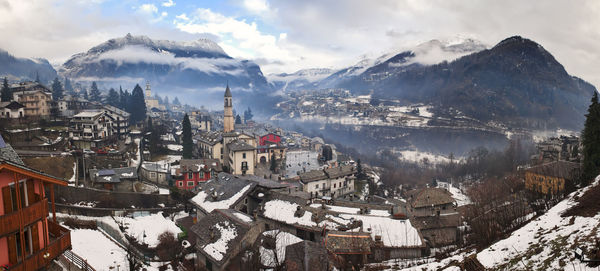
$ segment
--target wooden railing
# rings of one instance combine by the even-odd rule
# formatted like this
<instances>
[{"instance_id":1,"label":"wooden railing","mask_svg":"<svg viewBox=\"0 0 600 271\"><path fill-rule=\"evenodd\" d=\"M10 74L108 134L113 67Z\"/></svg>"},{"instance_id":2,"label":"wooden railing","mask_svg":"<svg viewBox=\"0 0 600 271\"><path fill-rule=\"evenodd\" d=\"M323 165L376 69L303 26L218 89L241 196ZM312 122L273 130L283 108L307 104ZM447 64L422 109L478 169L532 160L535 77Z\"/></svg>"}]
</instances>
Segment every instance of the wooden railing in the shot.
<instances>
[{"instance_id":1,"label":"wooden railing","mask_svg":"<svg viewBox=\"0 0 600 271\"><path fill-rule=\"evenodd\" d=\"M23 220L23 227L43 218L47 216L48 210L48 199L44 199L28 206L21 210L16 211L0 216L0 236L13 232L20 230L20 214L22 214Z\"/></svg>"},{"instance_id":2,"label":"wooden railing","mask_svg":"<svg viewBox=\"0 0 600 271\"><path fill-rule=\"evenodd\" d=\"M47 248L44 248L34 253L26 258L25 261L11 267L7 270L24 271L35 271L47 266L51 261L59 256L68 249L71 249L71 240L70 231L63 227L49 220L47 221L48 227L48 231L53 238L49 243Z\"/></svg>"}]
</instances>

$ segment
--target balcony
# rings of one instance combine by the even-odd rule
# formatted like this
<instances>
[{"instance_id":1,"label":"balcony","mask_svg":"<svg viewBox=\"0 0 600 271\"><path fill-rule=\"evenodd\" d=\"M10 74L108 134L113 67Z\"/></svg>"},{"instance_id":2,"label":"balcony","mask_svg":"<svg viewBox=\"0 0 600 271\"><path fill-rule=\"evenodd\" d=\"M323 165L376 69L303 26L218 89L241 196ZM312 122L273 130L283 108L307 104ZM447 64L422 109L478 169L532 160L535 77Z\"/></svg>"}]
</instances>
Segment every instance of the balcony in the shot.
<instances>
[{"instance_id":1,"label":"balcony","mask_svg":"<svg viewBox=\"0 0 600 271\"><path fill-rule=\"evenodd\" d=\"M28 225L47 216L48 212L48 199L44 199L28 206L21 210L16 211L0 216L0 236L13 232L20 230L20 216L22 213L23 221L23 226Z\"/></svg>"},{"instance_id":2,"label":"balcony","mask_svg":"<svg viewBox=\"0 0 600 271\"><path fill-rule=\"evenodd\" d=\"M51 261L61 255L62 253L71 248L71 240L70 231L63 227L49 220L47 221L48 227L48 232L50 237L48 247L40 250L27 257L25 261L11 267L8 270L24 271L37 270L47 266Z\"/></svg>"}]
</instances>

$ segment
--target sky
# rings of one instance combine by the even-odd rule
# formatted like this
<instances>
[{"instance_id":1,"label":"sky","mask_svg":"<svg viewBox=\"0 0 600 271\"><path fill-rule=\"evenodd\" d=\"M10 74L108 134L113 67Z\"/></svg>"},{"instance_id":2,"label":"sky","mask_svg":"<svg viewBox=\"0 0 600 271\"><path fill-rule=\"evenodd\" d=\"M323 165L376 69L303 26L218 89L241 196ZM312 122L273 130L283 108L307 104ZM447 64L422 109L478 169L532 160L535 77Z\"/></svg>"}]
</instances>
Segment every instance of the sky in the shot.
<instances>
[{"instance_id":1,"label":"sky","mask_svg":"<svg viewBox=\"0 0 600 271\"><path fill-rule=\"evenodd\" d=\"M152 38L185 41L208 38L216 42L232 57L255 61L266 74L285 72L290 73L303 68L341 68L355 63L364 57L376 57L384 53L410 47L433 39L474 38L490 47L507 37L519 35L536 41L553 54L569 73L600 87L600 27L600 1L535 1L513 0L496 1L468 0L347 0L343 1L323 0L224 0L218 1L142 0L0 0L0 48L20 57L43 57L58 66L74 54L83 52L109 39L126 35L145 35Z\"/></svg>"}]
</instances>

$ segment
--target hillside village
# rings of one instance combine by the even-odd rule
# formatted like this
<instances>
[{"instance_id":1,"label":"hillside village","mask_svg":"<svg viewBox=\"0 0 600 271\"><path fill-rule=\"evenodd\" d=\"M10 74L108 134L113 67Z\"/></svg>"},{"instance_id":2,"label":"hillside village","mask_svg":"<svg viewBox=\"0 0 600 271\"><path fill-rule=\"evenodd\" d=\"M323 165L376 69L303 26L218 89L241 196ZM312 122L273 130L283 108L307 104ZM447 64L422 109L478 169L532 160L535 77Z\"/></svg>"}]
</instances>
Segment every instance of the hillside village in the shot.
<instances>
[{"instance_id":1,"label":"hillside village","mask_svg":"<svg viewBox=\"0 0 600 271\"><path fill-rule=\"evenodd\" d=\"M223 111L211 112L154 96L149 82L143 89L137 84L130 95L127 90L100 92L94 82L88 95L86 88L71 87L64 94L61 83L50 88L39 82L5 82L11 95L0 102L0 186L2 190L0 226L0 265L6 270L35 270L42 268L85 270L302 270L459 270L513 269L534 270L595 268L600 260L596 213L568 213L588 192L597 190L597 181L587 188L580 185L582 142L576 137L550 138L536 143L535 155L509 175L495 183L473 178L459 182L454 179L436 179L427 185L393 187L381 181L381 169L354 159L325 140L253 120L250 107L242 114L235 109L230 84L225 85ZM321 112L323 107L334 105L353 117L388 118L395 113L398 121L408 125L424 125L432 116L427 106L399 107L374 107L340 90L323 95L321 103L301 98L298 104L280 104L291 112ZM557 251L567 247L574 252L557 256ZM340 115L327 116L336 120Z\"/></svg>"}]
</instances>

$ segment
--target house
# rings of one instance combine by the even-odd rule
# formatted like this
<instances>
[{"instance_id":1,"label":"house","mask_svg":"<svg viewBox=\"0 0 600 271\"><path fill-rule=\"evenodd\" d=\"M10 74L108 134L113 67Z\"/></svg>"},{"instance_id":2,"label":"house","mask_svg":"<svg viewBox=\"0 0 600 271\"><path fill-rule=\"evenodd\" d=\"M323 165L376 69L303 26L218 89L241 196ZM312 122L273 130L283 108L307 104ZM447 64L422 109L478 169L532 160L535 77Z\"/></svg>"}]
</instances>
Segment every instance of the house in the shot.
<instances>
[{"instance_id":1,"label":"house","mask_svg":"<svg viewBox=\"0 0 600 271\"><path fill-rule=\"evenodd\" d=\"M88 108L90 102L82 98L66 95L57 102L58 106L58 110L61 116L66 117L71 117L80 112Z\"/></svg>"},{"instance_id":2,"label":"house","mask_svg":"<svg viewBox=\"0 0 600 271\"><path fill-rule=\"evenodd\" d=\"M107 117L111 120L112 124L112 133L117 136L117 138L121 139L125 139L129 133L129 123L130 113L113 106L109 105L105 105L102 110L103 110Z\"/></svg>"},{"instance_id":3,"label":"house","mask_svg":"<svg viewBox=\"0 0 600 271\"><path fill-rule=\"evenodd\" d=\"M285 250L285 262L286 270L291 271L324 271L331 270L327 252L322 243L313 242L304 240L304 241L287 246Z\"/></svg>"},{"instance_id":4,"label":"house","mask_svg":"<svg viewBox=\"0 0 600 271\"><path fill-rule=\"evenodd\" d=\"M25 106L15 101L10 101L8 102L0 102L0 118L12 119L16 119L23 118L25 115Z\"/></svg>"},{"instance_id":5,"label":"house","mask_svg":"<svg viewBox=\"0 0 600 271\"><path fill-rule=\"evenodd\" d=\"M222 133L218 131L214 131L212 132L206 132L202 133L195 138L197 142L199 149L200 156L204 158L213 159L218 159L222 164L224 160L224 152L222 140Z\"/></svg>"},{"instance_id":6,"label":"house","mask_svg":"<svg viewBox=\"0 0 600 271\"><path fill-rule=\"evenodd\" d=\"M152 162L143 162L140 169L140 174L143 179L144 180L157 183L164 185L169 185L171 174L171 169L169 164L164 164Z\"/></svg>"},{"instance_id":7,"label":"house","mask_svg":"<svg viewBox=\"0 0 600 271\"><path fill-rule=\"evenodd\" d=\"M269 133L265 135L259 137L259 146L263 146L270 145L274 144L277 145L281 144L281 136L273 133Z\"/></svg>"},{"instance_id":8,"label":"house","mask_svg":"<svg viewBox=\"0 0 600 271\"><path fill-rule=\"evenodd\" d=\"M423 237L430 247L441 247L454 244L457 242L459 233L458 226L461 225L461 217L459 213L436 216L429 216L411 217L410 220L414 226L416 228L420 231Z\"/></svg>"},{"instance_id":9,"label":"house","mask_svg":"<svg viewBox=\"0 0 600 271\"><path fill-rule=\"evenodd\" d=\"M11 85L10 89L13 94L13 100L25 106L25 117L32 117L45 118L50 116L52 109L52 94L50 89L40 83L32 82L23 82Z\"/></svg>"},{"instance_id":10,"label":"house","mask_svg":"<svg viewBox=\"0 0 600 271\"><path fill-rule=\"evenodd\" d=\"M194 110L196 111L191 111L189 114L190 123L192 127L201 131L211 131L212 127L212 121L208 113L202 112L204 111Z\"/></svg>"},{"instance_id":11,"label":"house","mask_svg":"<svg viewBox=\"0 0 600 271\"><path fill-rule=\"evenodd\" d=\"M249 210L248 205L249 202L248 197L249 193L253 190L256 184L248 179L242 178L226 173L219 173L214 179L209 182L203 183L200 186L201 191L189 201L196 207L197 219L199 220L207 215L216 209L234 209L249 214L251 210Z\"/></svg>"},{"instance_id":12,"label":"house","mask_svg":"<svg viewBox=\"0 0 600 271\"><path fill-rule=\"evenodd\" d=\"M440 188L425 188L423 189L411 191L408 195L409 203L409 212L411 216L437 216L456 213L456 201L447 190Z\"/></svg>"},{"instance_id":13,"label":"house","mask_svg":"<svg viewBox=\"0 0 600 271\"><path fill-rule=\"evenodd\" d=\"M259 145L256 149L256 153L257 157L256 159L257 163L266 163L270 162L272 157L273 157L277 160L284 159L286 156L286 147L282 145L272 144L270 145Z\"/></svg>"},{"instance_id":14,"label":"house","mask_svg":"<svg viewBox=\"0 0 600 271\"><path fill-rule=\"evenodd\" d=\"M354 193L354 184L356 169L351 165L345 165L343 166L313 170L303 173L299 175L302 186L304 191L316 197L322 196L335 197L339 197Z\"/></svg>"},{"instance_id":15,"label":"house","mask_svg":"<svg viewBox=\"0 0 600 271\"><path fill-rule=\"evenodd\" d=\"M71 249L71 232L57 223L55 214L54 185L68 185L65 181L38 171L28 168L10 146L0 137L0 265L5 270L45 270L51 262L61 255L66 250ZM49 207L52 212L52 218L47 218L49 214Z\"/></svg>"},{"instance_id":16,"label":"house","mask_svg":"<svg viewBox=\"0 0 600 271\"><path fill-rule=\"evenodd\" d=\"M190 190L195 188L199 184L207 181L214 177L217 173L222 172L222 166L219 160L215 159L182 159L180 162L179 168L175 170L174 183L177 188L186 190Z\"/></svg>"},{"instance_id":17,"label":"house","mask_svg":"<svg viewBox=\"0 0 600 271\"><path fill-rule=\"evenodd\" d=\"M228 156L225 162L231 173L237 175L247 175L245 174L254 175L255 159L255 147L251 145L240 139L237 139L227 143L226 148Z\"/></svg>"},{"instance_id":18,"label":"house","mask_svg":"<svg viewBox=\"0 0 600 271\"><path fill-rule=\"evenodd\" d=\"M134 183L138 181L137 167L127 167L123 168L102 169L100 170L94 169L89 169L90 179L93 186L97 188L101 188L109 190L120 191L131 191Z\"/></svg>"},{"instance_id":19,"label":"house","mask_svg":"<svg viewBox=\"0 0 600 271\"><path fill-rule=\"evenodd\" d=\"M196 239L195 247L197 251L196 264L196 269L213 271L222 270L248 270L248 263L244 261L243 255L253 245L264 229L262 223L256 221L251 217L239 211L228 209L216 209L192 226L190 232Z\"/></svg>"},{"instance_id":20,"label":"house","mask_svg":"<svg viewBox=\"0 0 600 271\"><path fill-rule=\"evenodd\" d=\"M565 187L568 183L572 183L578 179L581 174L581 165L578 163L563 161L557 161L549 163L529 168L525 170L525 187L530 191L540 193L544 195L556 195L564 192Z\"/></svg>"},{"instance_id":21,"label":"house","mask_svg":"<svg viewBox=\"0 0 600 271\"><path fill-rule=\"evenodd\" d=\"M113 135L112 123L109 117L102 111L89 110L87 111L83 111L75 115L71 118L69 127L68 128L70 138L73 144L77 147L83 149L100 148L109 145L108 141Z\"/></svg>"},{"instance_id":22,"label":"house","mask_svg":"<svg viewBox=\"0 0 600 271\"><path fill-rule=\"evenodd\" d=\"M373 241L370 234L365 232L353 232L331 231L325 235L325 243L327 251L336 255L342 260L342 264L348 269L353 268L358 269L368 262L368 257L371 253L371 248Z\"/></svg>"}]
</instances>

